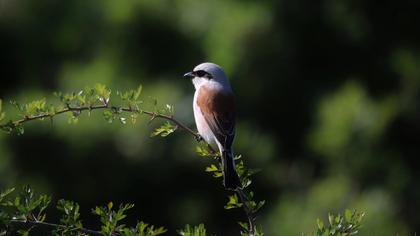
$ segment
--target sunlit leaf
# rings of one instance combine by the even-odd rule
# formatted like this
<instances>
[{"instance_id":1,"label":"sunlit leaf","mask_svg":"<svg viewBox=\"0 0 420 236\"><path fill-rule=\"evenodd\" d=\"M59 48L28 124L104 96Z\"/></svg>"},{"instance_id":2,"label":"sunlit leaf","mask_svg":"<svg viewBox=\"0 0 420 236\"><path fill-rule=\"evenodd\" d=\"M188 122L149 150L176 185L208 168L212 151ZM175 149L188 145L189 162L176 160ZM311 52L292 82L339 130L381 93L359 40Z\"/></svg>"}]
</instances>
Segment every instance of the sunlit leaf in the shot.
<instances>
[{"instance_id":1,"label":"sunlit leaf","mask_svg":"<svg viewBox=\"0 0 420 236\"><path fill-rule=\"evenodd\" d=\"M114 114L109 110L104 110L103 112L103 116L105 120L109 123L112 123L114 119Z\"/></svg>"},{"instance_id":2,"label":"sunlit leaf","mask_svg":"<svg viewBox=\"0 0 420 236\"><path fill-rule=\"evenodd\" d=\"M135 91L133 95L133 100L136 101L137 101L141 94L142 90L142 85L139 85L139 86Z\"/></svg>"},{"instance_id":3,"label":"sunlit leaf","mask_svg":"<svg viewBox=\"0 0 420 236\"><path fill-rule=\"evenodd\" d=\"M191 226L187 224L183 229L177 231L179 235L184 236L206 236L206 230L204 224L200 224L197 226Z\"/></svg>"},{"instance_id":4,"label":"sunlit leaf","mask_svg":"<svg viewBox=\"0 0 420 236\"><path fill-rule=\"evenodd\" d=\"M224 207L226 209L230 209L242 207L242 203L240 202L239 201L238 197L235 193L234 195L230 195L229 198L228 202L227 203Z\"/></svg>"},{"instance_id":5,"label":"sunlit leaf","mask_svg":"<svg viewBox=\"0 0 420 236\"><path fill-rule=\"evenodd\" d=\"M164 137L165 137L173 133L177 128L178 127L173 125L169 122L166 122L165 124L158 128L157 128L152 132L151 137L159 136Z\"/></svg>"}]
</instances>

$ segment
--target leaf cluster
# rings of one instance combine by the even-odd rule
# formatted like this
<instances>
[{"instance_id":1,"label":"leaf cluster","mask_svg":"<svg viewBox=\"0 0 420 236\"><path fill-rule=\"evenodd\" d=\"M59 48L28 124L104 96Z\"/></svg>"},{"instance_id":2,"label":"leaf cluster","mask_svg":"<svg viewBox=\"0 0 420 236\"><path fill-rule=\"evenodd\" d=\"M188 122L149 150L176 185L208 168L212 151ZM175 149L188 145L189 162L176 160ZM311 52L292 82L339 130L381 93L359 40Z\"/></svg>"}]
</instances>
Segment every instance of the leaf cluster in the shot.
<instances>
[{"instance_id":1,"label":"leaf cluster","mask_svg":"<svg viewBox=\"0 0 420 236\"><path fill-rule=\"evenodd\" d=\"M131 236L153 236L162 234L167 231L162 227L155 228L155 226L142 222L137 223L136 228L129 228L119 222L126 218L126 211L134 207L134 204L121 204L117 210L113 210L113 203L109 202L106 207L97 207L92 210L92 213L99 216L102 225L101 228L101 234L110 236L114 235Z\"/></svg>"},{"instance_id":2,"label":"leaf cluster","mask_svg":"<svg viewBox=\"0 0 420 236\"><path fill-rule=\"evenodd\" d=\"M36 195L30 186L25 186L19 193L13 195L15 189L8 189L0 193L0 235L9 235L15 233L22 235L28 235L36 227L45 226L51 228L51 234L57 236L61 235L72 236L92 235L123 236L156 236L167 232L163 227L158 227L139 221L135 227L129 227L120 222L126 218L126 212L135 206L132 204L122 204L115 210L111 201L108 205L103 207L95 207L92 211L93 214L99 216L101 227L99 231L85 229L80 218L80 208L78 203L62 199L57 202L56 209L62 213L58 224L54 224L45 222L46 216L46 210L51 201L51 197L46 195Z\"/></svg>"},{"instance_id":3,"label":"leaf cluster","mask_svg":"<svg viewBox=\"0 0 420 236\"><path fill-rule=\"evenodd\" d=\"M51 201L51 197L44 195L36 195L32 189L28 186L24 186L18 194L12 198L11 197L15 190L14 188L6 190L0 194L0 235L6 234L9 229L10 222L15 221L20 221L25 222L29 221L40 222L44 222L46 218L46 214L45 211L49 205ZM19 229L17 232L22 235L29 235L30 230L34 227L30 227L26 229Z\"/></svg>"},{"instance_id":4,"label":"leaf cluster","mask_svg":"<svg viewBox=\"0 0 420 236\"><path fill-rule=\"evenodd\" d=\"M199 141L203 141L200 136L174 118L174 106L166 104L163 108L158 108L156 99L153 100L153 111L142 110L140 106L143 102L140 98L142 87L124 92L117 91L116 95L121 100L119 105L111 104L112 92L106 85L98 84L93 87L88 87L78 92L64 94L60 92L54 94L60 101L54 105L48 103L45 98L27 103L22 105L14 101L10 102L18 111L21 119L15 121L7 120L0 99L0 129L8 133L24 134L23 123L35 120L43 120L48 118L52 121L55 116L64 113L68 114L70 123L77 123L80 116L83 112L87 112L89 116L93 110L102 109L104 119L111 124L116 120L126 125L128 117L134 125L139 114L145 114L151 117L150 122L157 118L162 118L168 121L152 132L151 137L157 136L166 137L181 128L191 134ZM80 208L77 203L63 199L58 201L56 207L61 214L59 224L45 223L46 215L45 211L51 202L51 197L46 195L35 195L31 187L25 186L20 193L13 197L14 189L8 189L0 194L0 236L15 230L11 226L19 222L26 226L16 231L22 235L28 235L33 228L41 225L52 227L52 235L106 235L111 236L115 235L132 236L153 236L165 233L166 229L158 227L139 221L135 227L128 227L122 222L127 216L126 212L135 206L131 204L121 204L117 209L111 201L105 206L92 208L92 214L98 216L101 225L99 231L85 229L80 218ZM228 196L228 201L224 207L226 209L242 208L248 222L238 222L241 228L241 236L260 236L264 235L261 228L256 226L256 216L265 204L264 200L259 201L254 199L254 193L250 188L252 181L251 177L259 171L247 168L242 159L242 155L235 156L236 169L242 184L242 188L235 189L232 194ZM318 230L311 235L316 236L334 235L339 236L347 236L357 234L364 214L347 210L344 215L329 215L329 225L325 226L323 222L318 219ZM220 155L207 142L200 142L195 151L200 156L209 158L214 162L204 169L215 178L221 178L223 166L220 160ZM179 235L192 236L206 236L205 225L201 224L193 227L188 225L183 229L178 231Z\"/></svg>"},{"instance_id":5,"label":"leaf cluster","mask_svg":"<svg viewBox=\"0 0 420 236\"><path fill-rule=\"evenodd\" d=\"M177 127L178 126L175 126L169 122L165 122L162 126L157 128L151 133L151 137L159 136L164 137L166 137L176 131Z\"/></svg>"},{"instance_id":6,"label":"leaf cluster","mask_svg":"<svg viewBox=\"0 0 420 236\"><path fill-rule=\"evenodd\" d=\"M242 189L236 189L233 195L228 195L228 201L224 207L226 209L230 209L243 208L247 217L248 222L237 222L241 227L241 235L263 235L261 228L258 228L255 224L257 214L264 205L265 201L264 200L258 201L254 199L254 192L251 190L249 190L252 181L251 177L260 170L249 169L245 167L241 154L235 157L236 166L236 170L241 180L242 185ZM196 151L199 156L212 158L219 161L220 156L214 153L209 149L208 145L200 145L196 147ZM223 175L223 167L220 161L216 164L211 164L206 167L205 171L211 173L214 178L221 178Z\"/></svg>"},{"instance_id":7,"label":"leaf cluster","mask_svg":"<svg viewBox=\"0 0 420 236\"><path fill-rule=\"evenodd\" d=\"M8 133L23 134L24 132L23 124L32 120L42 120L49 118L52 123L54 116L65 113L68 115L68 123L78 123L80 115L86 111L90 117L92 110L103 109L103 116L106 121L111 123L115 120L119 120L122 124L126 124L128 118L133 124L137 121L138 114L143 113L139 106L144 102L140 100L142 85L136 89L123 92L116 91L116 94L120 101L118 106L111 104L112 92L107 86L101 84L97 84L92 87L86 87L78 92L67 93L55 92L54 94L58 101L48 102L46 98L32 101L25 104L21 104L15 100L10 102L17 111L20 119L15 121L6 119L6 115L2 110L2 102L0 99L0 130ZM165 110L174 110L168 104L169 108L165 108ZM130 112L129 116L124 116L126 112Z\"/></svg>"},{"instance_id":8,"label":"leaf cluster","mask_svg":"<svg viewBox=\"0 0 420 236\"><path fill-rule=\"evenodd\" d=\"M197 226L191 226L187 224L184 229L178 230L178 234L182 236L206 236L206 230L204 226L204 224L200 224Z\"/></svg>"},{"instance_id":9,"label":"leaf cluster","mask_svg":"<svg viewBox=\"0 0 420 236\"><path fill-rule=\"evenodd\" d=\"M361 227L361 223L365 214L363 212L359 212L355 210L353 211L346 209L343 215L339 214L335 215L333 214L329 214L328 219L328 225L324 224L323 220L317 219L317 230L310 235L314 236L347 236L354 235L358 234Z\"/></svg>"}]
</instances>

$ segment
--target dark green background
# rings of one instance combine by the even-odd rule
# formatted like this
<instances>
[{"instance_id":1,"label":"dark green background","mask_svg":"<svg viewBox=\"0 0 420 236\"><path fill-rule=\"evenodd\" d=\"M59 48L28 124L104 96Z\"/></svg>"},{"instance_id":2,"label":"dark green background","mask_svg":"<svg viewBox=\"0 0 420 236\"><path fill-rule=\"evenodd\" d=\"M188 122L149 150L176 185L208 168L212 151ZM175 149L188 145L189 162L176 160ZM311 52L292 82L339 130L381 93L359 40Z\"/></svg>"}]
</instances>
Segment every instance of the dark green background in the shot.
<instances>
[{"instance_id":1,"label":"dark green background","mask_svg":"<svg viewBox=\"0 0 420 236\"><path fill-rule=\"evenodd\" d=\"M77 0L65 1L43 0L0 0L0 98L6 101L14 99L22 103L44 97L51 99L54 91L72 92L99 82L108 85L113 91L134 88L141 83L144 88L143 99L147 105L156 97L162 107L167 103L175 105L176 116L183 122L194 128L191 104L194 89L190 82L182 79L182 74L201 62L211 61L223 66L229 76L238 101L238 120L235 152L242 154L248 166L263 169L254 179L256 198L268 200L258 219L267 235L296 235L313 230L318 217L347 208L366 211L362 235L413 235L420 227L420 197L418 153L420 126L420 5L419 1L330 0L228 1L158 0ZM78 201L82 205L84 224L91 227L98 226L97 220L89 216L90 209L99 204L129 202L137 204L130 216L131 224L137 219L168 227L171 236L185 224L206 223L209 232L219 235L237 235L238 227L235 222L243 216L240 210L226 211L222 208L228 197L220 183L203 171L208 162L194 153L194 140L183 131L166 138L149 138L150 131L161 122L157 121L148 126L146 116L135 125L106 124L99 111L92 118L82 117L78 125L68 125L66 116L56 119L53 127L46 122L27 124L24 136L0 135L0 188L30 184L40 192L51 193L55 200L62 198ZM13 109L7 105L8 118L15 118ZM55 221L53 213L48 220Z\"/></svg>"}]
</instances>

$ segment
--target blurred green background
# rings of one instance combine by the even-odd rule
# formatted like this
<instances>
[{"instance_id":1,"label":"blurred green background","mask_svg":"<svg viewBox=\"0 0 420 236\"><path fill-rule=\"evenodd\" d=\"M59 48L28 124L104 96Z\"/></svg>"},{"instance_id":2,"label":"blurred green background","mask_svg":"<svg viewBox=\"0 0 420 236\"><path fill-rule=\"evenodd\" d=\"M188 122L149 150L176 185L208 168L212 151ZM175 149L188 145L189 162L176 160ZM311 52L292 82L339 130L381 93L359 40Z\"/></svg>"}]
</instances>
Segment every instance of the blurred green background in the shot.
<instances>
[{"instance_id":1,"label":"blurred green background","mask_svg":"<svg viewBox=\"0 0 420 236\"><path fill-rule=\"evenodd\" d=\"M72 92L99 82L115 90L133 89L140 83L144 88L143 99L147 101L157 97L159 104L175 104L177 118L193 128L192 102L193 86L181 76L201 62L212 61L225 68L238 99L238 121L235 151L242 154L248 166L263 169L254 179L256 198L268 200L258 219L267 235L299 235L313 230L318 217L347 208L366 211L362 235L413 235L420 227L420 177L418 155L420 128L420 1L330 0L200 1L186 0L77 0L65 1L43 0L0 0L0 98L7 101L13 99L23 103L43 97L51 98L54 91ZM0 188L30 184L40 192L51 193L55 199L64 198L77 201L82 205L84 224L94 227L98 222L89 215L91 207L109 202L132 202L137 205L130 215L131 224L137 219L168 227L171 236L185 224L206 223L209 232L219 235L238 235L236 221L242 217L242 211L224 211L223 206L228 198L220 183L203 171L208 162L194 153L195 142L188 134L179 132L165 139L149 137L150 132L160 121L147 125L147 116L135 125L106 124L99 111L91 118L83 117L77 125L67 125L66 116L58 118L52 127L48 122L35 122L27 125L24 136L11 136L0 132ZM6 109L10 119L16 112L8 105Z\"/></svg>"}]
</instances>

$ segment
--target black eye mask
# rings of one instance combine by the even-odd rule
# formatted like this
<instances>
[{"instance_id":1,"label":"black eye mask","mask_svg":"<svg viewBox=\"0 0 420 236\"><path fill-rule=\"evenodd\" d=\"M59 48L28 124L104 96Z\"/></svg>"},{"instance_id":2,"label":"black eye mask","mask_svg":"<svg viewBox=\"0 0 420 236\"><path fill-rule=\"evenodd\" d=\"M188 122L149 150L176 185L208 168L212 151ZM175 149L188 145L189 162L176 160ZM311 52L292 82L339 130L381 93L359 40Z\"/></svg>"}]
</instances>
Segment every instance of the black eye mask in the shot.
<instances>
[{"instance_id":1,"label":"black eye mask","mask_svg":"<svg viewBox=\"0 0 420 236\"><path fill-rule=\"evenodd\" d=\"M212 75L209 73L203 70L197 70L199 71L194 71L193 74L197 77L202 77L210 79L212 78Z\"/></svg>"}]
</instances>

